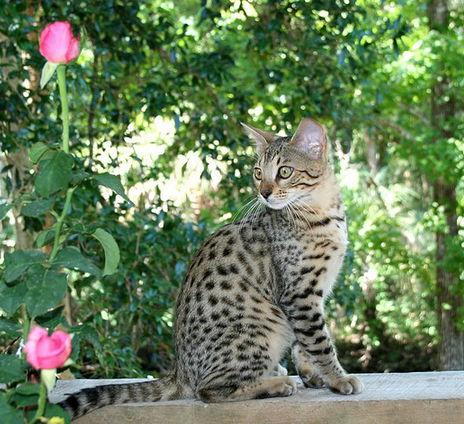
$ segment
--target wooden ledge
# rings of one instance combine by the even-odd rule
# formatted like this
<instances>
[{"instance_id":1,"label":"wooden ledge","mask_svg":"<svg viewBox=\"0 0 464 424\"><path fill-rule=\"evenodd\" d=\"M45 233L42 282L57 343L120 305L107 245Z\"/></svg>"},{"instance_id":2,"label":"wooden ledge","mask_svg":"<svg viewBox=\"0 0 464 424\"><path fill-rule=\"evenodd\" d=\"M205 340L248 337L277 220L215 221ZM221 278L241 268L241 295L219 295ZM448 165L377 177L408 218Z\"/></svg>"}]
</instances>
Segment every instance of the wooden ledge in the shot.
<instances>
[{"instance_id":1,"label":"wooden ledge","mask_svg":"<svg viewBox=\"0 0 464 424\"><path fill-rule=\"evenodd\" d=\"M457 424L464 423L464 371L451 371L397 374L359 374L365 386L364 392L358 395L350 396L335 395L325 388L320 390L303 388L299 379L294 377L300 386L298 392L290 397L217 404L206 404L199 401L189 400L141 404L132 404L109 406L93 412L75 421L76 424L123 424L127 423L148 424L232 424L296 424L425 424ZM52 402L56 402L63 399L64 395L93 385L145 381L142 379L120 379L116 380L60 380L50 396Z\"/></svg>"}]
</instances>

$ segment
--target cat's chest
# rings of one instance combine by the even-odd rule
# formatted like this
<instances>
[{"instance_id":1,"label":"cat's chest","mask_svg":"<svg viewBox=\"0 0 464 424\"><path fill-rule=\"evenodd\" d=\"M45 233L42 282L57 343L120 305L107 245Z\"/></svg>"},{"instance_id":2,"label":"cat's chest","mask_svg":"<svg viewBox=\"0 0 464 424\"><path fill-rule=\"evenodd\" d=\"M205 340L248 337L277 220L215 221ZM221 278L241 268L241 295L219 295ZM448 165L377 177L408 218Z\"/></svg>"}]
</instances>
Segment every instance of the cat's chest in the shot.
<instances>
[{"instance_id":1,"label":"cat's chest","mask_svg":"<svg viewBox=\"0 0 464 424\"><path fill-rule=\"evenodd\" d=\"M283 214L271 213L268 218L264 223L265 231L272 252L286 257L290 260L296 257L300 257L306 252L317 249L321 250L321 246L338 245L342 248L347 246L347 232L344 214L340 216L328 217L319 220L296 222L289 219Z\"/></svg>"},{"instance_id":2,"label":"cat's chest","mask_svg":"<svg viewBox=\"0 0 464 424\"><path fill-rule=\"evenodd\" d=\"M310 280L314 286L321 284L325 287L326 276L331 278L338 272L345 255L347 243L346 225L344 221L333 219L328 220L319 226L312 228L292 225L285 220L276 218L269 222L268 243L273 262L279 272L282 280L286 282L290 281L295 285L302 281Z\"/></svg>"}]
</instances>

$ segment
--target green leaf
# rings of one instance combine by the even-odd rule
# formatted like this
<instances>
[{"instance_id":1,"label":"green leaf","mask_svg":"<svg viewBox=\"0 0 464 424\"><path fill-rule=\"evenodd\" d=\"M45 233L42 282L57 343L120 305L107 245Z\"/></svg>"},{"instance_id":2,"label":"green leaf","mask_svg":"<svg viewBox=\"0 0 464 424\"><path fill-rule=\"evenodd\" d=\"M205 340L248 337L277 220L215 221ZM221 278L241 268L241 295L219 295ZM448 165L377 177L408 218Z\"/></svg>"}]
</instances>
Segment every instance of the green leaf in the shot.
<instances>
[{"instance_id":1,"label":"green leaf","mask_svg":"<svg viewBox=\"0 0 464 424\"><path fill-rule=\"evenodd\" d=\"M16 337L20 335L21 335L22 330L22 326L15 322L4 317L0 317L0 333L4 333L12 337Z\"/></svg>"},{"instance_id":2,"label":"green leaf","mask_svg":"<svg viewBox=\"0 0 464 424\"><path fill-rule=\"evenodd\" d=\"M0 205L0 220L4 218L8 212L14 205L14 204L3 203L1 204Z\"/></svg>"},{"instance_id":3,"label":"green leaf","mask_svg":"<svg viewBox=\"0 0 464 424\"><path fill-rule=\"evenodd\" d=\"M26 284L22 282L13 286L8 286L2 281L0 281L0 308L9 315L12 316L22 303L27 290Z\"/></svg>"},{"instance_id":4,"label":"green leaf","mask_svg":"<svg viewBox=\"0 0 464 424\"><path fill-rule=\"evenodd\" d=\"M10 399L10 402L14 404L17 408L27 408L36 406L38 403L38 394L24 395L15 390L12 395Z\"/></svg>"},{"instance_id":5,"label":"green leaf","mask_svg":"<svg viewBox=\"0 0 464 424\"><path fill-rule=\"evenodd\" d=\"M43 89L50 79L51 79L60 63L54 63L47 61L44 66L42 70L40 81L40 88Z\"/></svg>"},{"instance_id":6,"label":"green leaf","mask_svg":"<svg viewBox=\"0 0 464 424\"><path fill-rule=\"evenodd\" d=\"M70 184L73 186L77 185L79 183L90 176L91 174L88 173L81 169L78 169L73 172L71 177Z\"/></svg>"},{"instance_id":7,"label":"green leaf","mask_svg":"<svg viewBox=\"0 0 464 424\"><path fill-rule=\"evenodd\" d=\"M28 396L29 395L38 395L40 392L40 385L35 383L30 382L26 382L17 386L15 390L19 394Z\"/></svg>"},{"instance_id":8,"label":"green leaf","mask_svg":"<svg viewBox=\"0 0 464 424\"><path fill-rule=\"evenodd\" d=\"M442 303L441 305L443 309L444 310L448 311L452 309L452 306L448 303Z\"/></svg>"},{"instance_id":9,"label":"green leaf","mask_svg":"<svg viewBox=\"0 0 464 424\"><path fill-rule=\"evenodd\" d=\"M51 158L46 160L43 168L36 177L35 186L38 194L47 198L52 194L68 186L69 182L71 181L72 175L71 169L74 167L74 160L73 156L59 149Z\"/></svg>"},{"instance_id":10,"label":"green leaf","mask_svg":"<svg viewBox=\"0 0 464 424\"><path fill-rule=\"evenodd\" d=\"M24 416L22 411L16 409L6 401L6 393L0 392L0 422L3 424L25 424Z\"/></svg>"},{"instance_id":11,"label":"green leaf","mask_svg":"<svg viewBox=\"0 0 464 424\"><path fill-rule=\"evenodd\" d=\"M0 374L0 383L7 384L15 383L24 379L25 377L24 371L25 369L25 362L19 358L13 355L6 354L2 354L0 357L0 368L2 371Z\"/></svg>"},{"instance_id":12,"label":"green leaf","mask_svg":"<svg viewBox=\"0 0 464 424\"><path fill-rule=\"evenodd\" d=\"M105 257L105 266L103 276L112 275L116 270L118 266L120 258L120 253L119 248L116 242L112 236L108 232L98 227L92 235L101 243L104 249Z\"/></svg>"},{"instance_id":13,"label":"green leaf","mask_svg":"<svg viewBox=\"0 0 464 424\"><path fill-rule=\"evenodd\" d=\"M35 322L39 325L44 328L48 328L53 329L57 327L62 321L63 317L64 306L60 306L52 310L51 310L44 314L35 318Z\"/></svg>"},{"instance_id":14,"label":"green leaf","mask_svg":"<svg viewBox=\"0 0 464 424\"><path fill-rule=\"evenodd\" d=\"M3 276L6 282L8 283L12 282L21 276L21 274L27 270L30 267L35 264L44 262L46 255L42 252L34 250L30 250L28 251L16 251L11 253L7 252L5 254L4 264L5 266L5 271Z\"/></svg>"},{"instance_id":15,"label":"green leaf","mask_svg":"<svg viewBox=\"0 0 464 424\"><path fill-rule=\"evenodd\" d=\"M36 164L42 159L44 154L49 151L52 150L52 146L49 144L42 142L39 141L32 146L30 151L29 156L30 161L34 164Z\"/></svg>"},{"instance_id":16,"label":"green leaf","mask_svg":"<svg viewBox=\"0 0 464 424\"><path fill-rule=\"evenodd\" d=\"M96 350L100 350L101 346L98 333L92 325L86 324L82 324L77 326L71 327L67 326L68 332L73 334L71 359L77 361L79 358L80 344L85 341L85 342L89 342L93 345Z\"/></svg>"},{"instance_id":17,"label":"green leaf","mask_svg":"<svg viewBox=\"0 0 464 424\"><path fill-rule=\"evenodd\" d=\"M89 260L83 256L81 252L75 247L67 247L59 252L53 262L53 265L70 269L77 269L97 276L101 274L100 269Z\"/></svg>"},{"instance_id":18,"label":"green leaf","mask_svg":"<svg viewBox=\"0 0 464 424\"><path fill-rule=\"evenodd\" d=\"M69 415L58 405L57 404L47 403L45 407L44 417L45 417L49 419L53 417L59 417L64 419L65 424L69 424L71 423Z\"/></svg>"},{"instance_id":19,"label":"green leaf","mask_svg":"<svg viewBox=\"0 0 464 424\"><path fill-rule=\"evenodd\" d=\"M101 173L103 174L94 175L92 178L99 184L109 188L122 197L128 202L132 205L134 205L132 201L128 197L125 193L124 189L118 176L107 173Z\"/></svg>"},{"instance_id":20,"label":"green leaf","mask_svg":"<svg viewBox=\"0 0 464 424\"><path fill-rule=\"evenodd\" d=\"M59 304L63 299L66 293L67 287L67 275L63 273L58 273L53 271L47 270L43 267L39 265L35 265L28 270L24 275L24 279L27 285L28 289L24 299L28 311L32 317L42 315Z\"/></svg>"},{"instance_id":21,"label":"green leaf","mask_svg":"<svg viewBox=\"0 0 464 424\"><path fill-rule=\"evenodd\" d=\"M54 240L55 230L55 223L53 226L45 230L38 234L36 241L36 245L40 248L48 244ZM64 231L62 231L60 236L60 244L63 240L61 239L66 237L64 233Z\"/></svg>"},{"instance_id":22,"label":"green leaf","mask_svg":"<svg viewBox=\"0 0 464 424\"><path fill-rule=\"evenodd\" d=\"M55 197L51 197L47 199L42 199L28 203L24 204L21 210L21 213L26 216L37 217L51 210L52 205L55 201Z\"/></svg>"}]
</instances>

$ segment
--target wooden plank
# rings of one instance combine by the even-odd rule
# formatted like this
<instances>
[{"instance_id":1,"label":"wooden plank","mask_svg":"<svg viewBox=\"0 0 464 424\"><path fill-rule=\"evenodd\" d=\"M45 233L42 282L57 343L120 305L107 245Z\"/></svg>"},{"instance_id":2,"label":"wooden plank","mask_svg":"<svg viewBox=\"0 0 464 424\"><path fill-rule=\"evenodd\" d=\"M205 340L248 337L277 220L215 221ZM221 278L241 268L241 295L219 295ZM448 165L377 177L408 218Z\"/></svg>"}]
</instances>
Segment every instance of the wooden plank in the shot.
<instances>
[{"instance_id":1,"label":"wooden plank","mask_svg":"<svg viewBox=\"0 0 464 424\"><path fill-rule=\"evenodd\" d=\"M300 387L296 394L287 398L276 398L233 403L207 404L197 401L189 400L143 404L132 404L111 406L93 412L75 421L76 424L123 424L127 423L148 424L177 424L181 423L200 424L218 423L231 424L292 424L300 422L306 424L455 424L464 423L464 372L460 371L398 374L367 374L359 375L365 385L364 393L353 396L343 396L334 394L326 389L317 390ZM51 396L51 401L57 401L62 398L63 394L101 383L111 384L142 380L76 380L60 381Z\"/></svg>"}]
</instances>

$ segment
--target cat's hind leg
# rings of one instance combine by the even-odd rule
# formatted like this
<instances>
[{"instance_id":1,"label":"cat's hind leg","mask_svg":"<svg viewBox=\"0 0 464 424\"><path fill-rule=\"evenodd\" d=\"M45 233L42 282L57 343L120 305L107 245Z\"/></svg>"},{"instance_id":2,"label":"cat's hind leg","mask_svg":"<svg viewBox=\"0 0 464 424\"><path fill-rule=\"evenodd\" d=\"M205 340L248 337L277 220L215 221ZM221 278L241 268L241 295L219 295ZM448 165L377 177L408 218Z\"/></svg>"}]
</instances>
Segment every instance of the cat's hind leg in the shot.
<instances>
[{"instance_id":1,"label":"cat's hind leg","mask_svg":"<svg viewBox=\"0 0 464 424\"><path fill-rule=\"evenodd\" d=\"M292 395L298 390L296 384L289 376L278 376L258 380L243 386L235 390L231 394L229 388L206 388L199 390L198 395L199 399L207 403L214 402L220 402L241 401L255 399L260 399L272 397L284 397Z\"/></svg>"}]
</instances>

